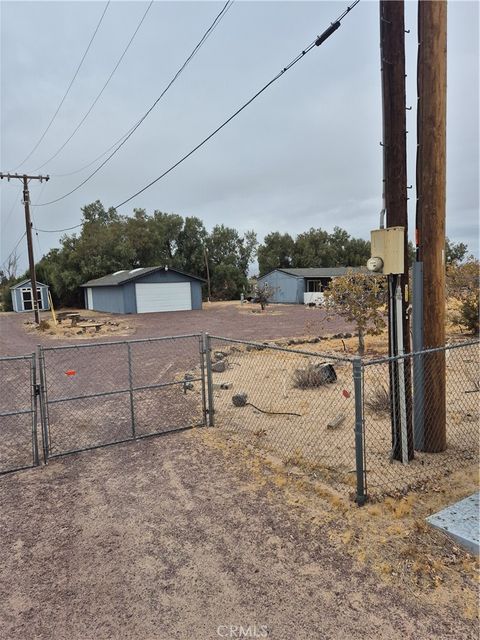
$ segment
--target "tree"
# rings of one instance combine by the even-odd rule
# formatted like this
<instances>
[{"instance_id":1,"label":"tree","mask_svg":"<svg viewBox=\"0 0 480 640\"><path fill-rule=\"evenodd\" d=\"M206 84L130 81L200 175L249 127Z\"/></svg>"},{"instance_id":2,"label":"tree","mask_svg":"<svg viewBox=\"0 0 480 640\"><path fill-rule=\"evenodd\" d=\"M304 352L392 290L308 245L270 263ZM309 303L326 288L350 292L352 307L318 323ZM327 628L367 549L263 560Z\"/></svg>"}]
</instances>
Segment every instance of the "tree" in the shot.
<instances>
[{"instance_id":1,"label":"tree","mask_svg":"<svg viewBox=\"0 0 480 640\"><path fill-rule=\"evenodd\" d=\"M480 262L471 255L468 260L461 265L456 262L452 262L447 265L447 292L449 296L454 298L460 302L459 310L453 317L453 323L457 325L465 327L465 329L475 335L479 335L479 316L480 310L479 297L480 275Z\"/></svg>"},{"instance_id":2,"label":"tree","mask_svg":"<svg viewBox=\"0 0 480 640\"><path fill-rule=\"evenodd\" d=\"M355 272L350 272L343 276L333 278L329 286L325 291L325 305L328 310L343 317L348 321L355 324L358 334L358 354L363 355L365 350L364 335L378 335L385 327L384 310L387 299L387 286L385 277Z\"/></svg>"},{"instance_id":3,"label":"tree","mask_svg":"<svg viewBox=\"0 0 480 640\"><path fill-rule=\"evenodd\" d=\"M329 243L329 234L325 230L312 228L308 231L300 234L296 237L292 263L294 267L302 268L317 267L328 267L335 266L334 250Z\"/></svg>"},{"instance_id":4,"label":"tree","mask_svg":"<svg viewBox=\"0 0 480 640\"><path fill-rule=\"evenodd\" d=\"M269 303L274 294L274 289L266 283L260 287L256 286L254 290L254 294L253 301L261 305L261 310L264 311L266 307Z\"/></svg>"},{"instance_id":5,"label":"tree","mask_svg":"<svg viewBox=\"0 0 480 640\"><path fill-rule=\"evenodd\" d=\"M212 295L218 299L231 299L238 298L242 292L246 290L248 282L247 278L249 266L253 260L257 242L255 232L249 231L241 238L236 230L222 225L217 225L212 230L206 241L207 252L211 278Z\"/></svg>"},{"instance_id":6,"label":"tree","mask_svg":"<svg viewBox=\"0 0 480 640\"><path fill-rule=\"evenodd\" d=\"M301 234L296 238L293 254L292 266L301 268L316 267L333 267L342 266L351 267L365 265L370 255L370 242L359 238L353 238L344 230L336 226L331 234L321 229L312 228L308 231Z\"/></svg>"},{"instance_id":7,"label":"tree","mask_svg":"<svg viewBox=\"0 0 480 640\"><path fill-rule=\"evenodd\" d=\"M462 262L466 255L467 255L468 249L467 245L464 243L455 243L449 240L448 236L446 239L445 254L445 260L447 265L454 264Z\"/></svg>"},{"instance_id":8,"label":"tree","mask_svg":"<svg viewBox=\"0 0 480 640\"><path fill-rule=\"evenodd\" d=\"M292 258L295 246L293 238L288 234L282 234L278 232L273 232L264 237L263 244L258 247L258 259L260 275L263 275L277 268L288 268L292 266Z\"/></svg>"}]
</instances>

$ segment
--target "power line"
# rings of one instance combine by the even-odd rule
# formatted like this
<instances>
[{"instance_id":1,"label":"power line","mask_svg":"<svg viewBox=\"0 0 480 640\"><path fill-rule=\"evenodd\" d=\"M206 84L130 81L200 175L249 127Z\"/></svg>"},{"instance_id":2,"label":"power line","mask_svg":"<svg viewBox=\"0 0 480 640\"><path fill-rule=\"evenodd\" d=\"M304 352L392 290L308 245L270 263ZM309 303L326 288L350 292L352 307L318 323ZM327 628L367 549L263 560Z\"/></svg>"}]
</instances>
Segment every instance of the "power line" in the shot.
<instances>
[{"instance_id":1,"label":"power line","mask_svg":"<svg viewBox=\"0 0 480 640\"><path fill-rule=\"evenodd\" d=\"M111 158L115 155L147 117L167 92L184 70L202 46L206 40L234 2L234 0L227 0L222 9L179 69L156 100L135 125L123 136L117 142L121 141L117 148L85 179L70 191L56 199L48 202L35 205L36 206L44 206L56 203L67 197L79 189L103 168ZM98 159L113 148L111 147L106 152L97 158Z\"/></svg>"},{"instance_id":2,"label":"power line","mask_svg":"<svg viewBox=\"0 0 480 640\"><path fill-rule=\"evenodd\" d=\"M52 229L48 230L44 229L39 229L35 227L34 228L35 231L43 233L56 233L68 231L78 228L82 226L83 226L83 221L82 223L75 225L71 227L60 229ZM33 205L36 206L42 206L40 205Z\"/></svg>"},{"instance_id":3,"label":"power line","mask_svg":"<svg viewBox=\"0 0 480 640\"><path fill-rule=\"evenodd\" d=\"M152 186L172 171L205 144L248 106L269 87L288 71L316 46L323 44L340 26L343 19L361 0L355 0L329 27L289 63L271 80L218 127L190 151L181 158L173 165L159 176L124 201L114 207L118 209ZM87 178L84 182L68 193L50 202L38 204L37 206L44 206L55 203L67 197L83 185L90 178ZM70 230L70 228L59 230L44 230L44 232L58 232ZM80 224L71 228L77 228L82 225Z\"/></svg>"},{"instance_id":4,"label":"power line","mask_svg":"<svg viewBox=\"0 0 480 640\"><path fill-rule=\"evenodd\" d=\"M13 171L15 171L29 159L36 150L49 130L60 110L80 70L102 22L111 0L108 0L87 47L73 76L62 99L43 133L29 154L17 166Z\"/></svg>"},{"instance_id":5,"label":"power line","mask_svg":"<svg viewBox=\"0 0 480 640\"><path fill-rule=\"evenodd\" d=\"M5 266L8 261L10 258L15 252L19 245L26 235L27 232L25 230L20 238L19 238L14 247L10 252L5 260L3 261L2 266Z\"/></svg>"},{"instance_id":6,"label":"power line","mask_svg":"<svg viewBox=\"0 0 480 640\"><path fill-rule=\"evenodd\" d=\"M18 202L21 193L22 193L22 189L21 186L18 192L10 209L4 219L2 219L2 225L1 223L2 229L3 229L7 223L11 216Z\"/></svg>"},{"instance_id":7,"label":"power line","mask_svg":"<svg viewBox=\"0 0 480 640\"><path fill-rule=\"evenodd\" d=\"M151 7L153 4L154 0L151 0L142 17L136 27L130 39L119 58L114 67L100 91L95 98L89 108L71 134L57 150L53 155L48 158L45 162L33 170L38 171L44 167L55 158L56 158L78 131L94 108L100 98L113 77L134 40Z\"/></svg>"},{"instance_id":8,"label":"power line","mask_svg":"<svg viewBox=\"0 0 480 640\"><path fill-rule=\"evenodd\" d=\"M310 44L295 58L288 64L271 80L265 85L226 120L212 132L190 151L182 157L168 169L155 179L150 182L132 195L114 207L116 210L133 199L151 187L171 172L204 145L247 107L268 88L303 58L308 53L316 46L319 46L339 28L342 20L361 0L355 0L346 10L343 14L336 19L317 39Z\"/></svg>"},{"instance_id":9,"label":"power line","mask_svg":"<svg viewBox=\"0 0 480 640\"><path fill-rule=\"evenodd\" d=\"M145 114L125 133L119 138L107 149L90 162L80 168L70 172L61 174L50 174L54 177L67 177L83 171L91 166L108 153L119 143L130 136L140 125L162 98L171 86L185 69L201 47L208 38L231 7L235 0L228 0L220 12L216 17L199 42L169 83ZM117 149L115 153L119 150Z\"/></svg>"}]
</instances>

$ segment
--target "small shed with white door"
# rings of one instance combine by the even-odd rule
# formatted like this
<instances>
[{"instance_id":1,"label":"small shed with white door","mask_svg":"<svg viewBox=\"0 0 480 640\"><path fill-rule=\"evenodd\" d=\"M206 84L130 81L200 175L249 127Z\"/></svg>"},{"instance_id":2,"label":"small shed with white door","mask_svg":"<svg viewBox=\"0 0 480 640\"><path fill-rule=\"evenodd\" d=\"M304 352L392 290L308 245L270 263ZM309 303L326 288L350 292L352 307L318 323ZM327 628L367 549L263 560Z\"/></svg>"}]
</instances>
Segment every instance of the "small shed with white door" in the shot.
<instances>
[{"instance_id":1,"label":"small shed with white door","mask_svg":"<svg viewBox=\"0 0 480 640\"><path fill-rule=\"evenodd\" d=\"M32 284L30 279L22 281L11 287L12 307L15 312L25 312L33 310L33 305ZM49 286L37 281L37 297L39 310L49 310L50 306L48 293L49 291Z\"/></svg>"},{"instance_id":2,"label":"small shed with white door","mask_svg":"<svg viewBox=\"0 0 480 640\"><path fill-rule=\"evenodd\" d=\"M148 267L129 270L121 270L109 275L83 283L85 304L87 309L121 314L195 310L202 309L202 285L205 281L201 278L172 268L164 267Z\"/></svg>"}]
</instances>

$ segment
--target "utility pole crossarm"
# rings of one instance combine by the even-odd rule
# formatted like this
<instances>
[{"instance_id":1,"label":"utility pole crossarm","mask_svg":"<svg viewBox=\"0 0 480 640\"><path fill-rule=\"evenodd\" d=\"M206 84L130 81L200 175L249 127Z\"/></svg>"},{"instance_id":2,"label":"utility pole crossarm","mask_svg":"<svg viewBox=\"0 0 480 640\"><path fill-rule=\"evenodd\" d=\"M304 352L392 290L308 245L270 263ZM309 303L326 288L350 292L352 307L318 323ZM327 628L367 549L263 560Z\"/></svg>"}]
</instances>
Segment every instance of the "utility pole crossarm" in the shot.
<instances>
[{"instance_id":1,"label":"utility pole crossarm","mask_svg":"<svg viewBox=\"0 0 480 640\"><path fill-rule=\"evenodd\" d=\"M37 176L14 173L16 174L8 173L4 173L0 172L0 180L5 178L9 181L12 179L18 179L22 180L26 177L28 181L34 179L41 181L39 182L47 181L50 179L49 175L44 176L42 175L35 175Z\"/></svg>"}]
</instances>

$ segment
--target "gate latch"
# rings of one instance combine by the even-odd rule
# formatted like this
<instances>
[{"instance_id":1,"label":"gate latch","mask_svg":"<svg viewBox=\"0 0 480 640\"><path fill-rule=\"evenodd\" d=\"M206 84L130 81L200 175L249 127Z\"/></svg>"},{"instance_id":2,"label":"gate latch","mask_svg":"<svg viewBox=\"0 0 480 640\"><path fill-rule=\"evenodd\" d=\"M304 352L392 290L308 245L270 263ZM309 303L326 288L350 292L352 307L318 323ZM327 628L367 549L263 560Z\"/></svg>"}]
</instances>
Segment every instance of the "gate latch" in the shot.
<instances>
[{"instance_id":1,"label":"gate latch","mask_svg":"<svg viewBox=\"0 0 480 640\"><path fill-rule=\"evenodd\" d=\"M35 396L40 396L41 389L40 384L39 385L38 383L34 385L34 388Z\"/></svg>"}]
</instances>

